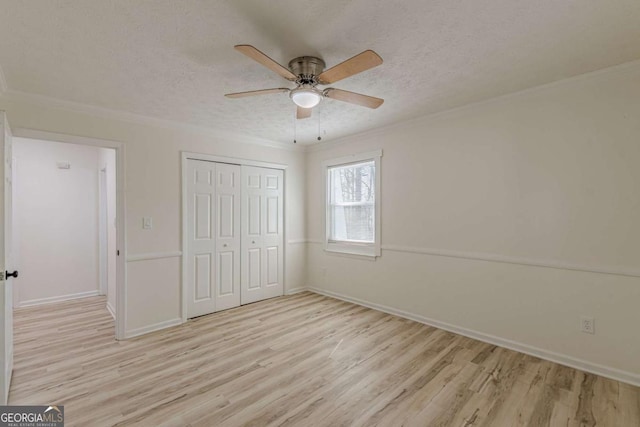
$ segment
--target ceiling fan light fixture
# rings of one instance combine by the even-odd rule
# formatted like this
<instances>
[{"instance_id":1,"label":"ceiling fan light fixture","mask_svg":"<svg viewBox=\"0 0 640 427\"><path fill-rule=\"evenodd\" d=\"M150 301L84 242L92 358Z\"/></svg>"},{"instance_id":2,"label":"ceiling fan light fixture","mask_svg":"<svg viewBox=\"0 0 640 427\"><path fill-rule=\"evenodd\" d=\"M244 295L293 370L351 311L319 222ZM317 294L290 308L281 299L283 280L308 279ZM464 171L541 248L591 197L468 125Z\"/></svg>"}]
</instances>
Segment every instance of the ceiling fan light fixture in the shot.
<instances>
[{"instance_id":1,"label":"ceiling fan light fixture","mask_svg":"<svg viewBox=\"0 0 640 427\"><path fill-rule=\"evenodd\" d=\"M290 97L294 103L298 106L302 108L312 108L318 105L323 98L322 92L314 87L300 87L295 89L291 90Z\"/></svg>"}]
</instances>

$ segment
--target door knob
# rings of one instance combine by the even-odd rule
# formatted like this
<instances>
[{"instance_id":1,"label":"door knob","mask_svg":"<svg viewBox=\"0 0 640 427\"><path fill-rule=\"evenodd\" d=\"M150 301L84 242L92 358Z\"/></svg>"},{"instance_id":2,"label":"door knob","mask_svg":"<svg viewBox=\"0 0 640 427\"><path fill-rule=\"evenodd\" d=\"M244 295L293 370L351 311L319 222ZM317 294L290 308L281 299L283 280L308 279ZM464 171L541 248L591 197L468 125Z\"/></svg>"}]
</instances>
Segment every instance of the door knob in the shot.
<instances>
[{"instance_id":1,"label":"door knob","mask_svg":"<svg viewBox=\"0 0 640 427\"><path fill-rule=\"evenodd\" d=\"M253 244L257 243L254 241L256 240L252 241L252 245Z\"/></svg>"},{"instance_id":2,"label":"door knob","mask_svg":"<svg viewBox=\"0 0 640 427\"><path fill-rule=\"evenodd\" d=\"M223 247L227 247L228 246L225 242L225 244L223 244Z\"/></svg>"},{"instance_id":3,"label":"door knob","mask_svg":"<svg viewBox=\"0 0 640 427\"><path fill-rule=\"evenodd\" d=\"M10 273L7 271L5 272L6 278L7 280L10 277L18 278L18 272L17 270Z\"/></svg>"}]
</instances>

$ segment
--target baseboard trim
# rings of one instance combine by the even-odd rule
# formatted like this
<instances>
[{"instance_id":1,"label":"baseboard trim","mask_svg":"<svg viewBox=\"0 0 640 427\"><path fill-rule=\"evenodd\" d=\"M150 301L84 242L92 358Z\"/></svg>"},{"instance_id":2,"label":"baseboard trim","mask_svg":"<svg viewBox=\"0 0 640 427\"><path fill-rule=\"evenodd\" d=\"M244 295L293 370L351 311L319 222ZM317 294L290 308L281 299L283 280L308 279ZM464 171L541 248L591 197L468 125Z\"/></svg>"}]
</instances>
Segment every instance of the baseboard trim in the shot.
<instances>
[{"instance_id":1,"label":"baseboard trim","mask_svg":"<svg viewBox=\"0 0 640 427\"><path fill-rule=\"evenodd\" d=\"M115 310L108 301L106 304L106 308L109 313L110 313L114 320L115 320L116 316L115 315Z\"/></svg>"},{"instance_id":2,"label":"baseboard trim","mask_svg":"<svg viewBox=\"0 0 640 427\"><path fill-rule=\"evenodd\" d=\"M19 304L19 308L53 303L76 299L96 296L100 295L99 290L94 290L96 291L91 291L65 295L59 296L36 299L24 301Z\"/></svg>"},{"instance_id":3,"label":"baseboard trim","mask_svg":"<svg viewBox=\"0 0 640 427\"><path fill-rule=\"evenodd\" d=\"M576 358L507 339L457 326L383 305L363 300L338 293L310 286L306 290L322 295L349 302L418 322L477 340L533 356L563 365L640 387L640 375Z\"/></svg>"},{"instance_id":4,"label":"baseboard trim","mask_svg":"<svg viewBox=\"0 0 640 427\"><path fill-rule=\"evenodd\" d=\"M293 288L286 291L285 294L286 295L291 295L303 292L308 290L308 288L304 287L296 287L298 288Z\"/></svg>"},{"instance_id":5,"label":"baseboard trim","mask_svg":"<svg viewBox=\"0 0 640 427\"><path fill-rule=\"evenodd\" d=\"M176 318L143 327L130 330L125 332L125 339L133 338L139 336L171 327L179 325L183 323L182 318Z\"/></svg>"}]
</instances>

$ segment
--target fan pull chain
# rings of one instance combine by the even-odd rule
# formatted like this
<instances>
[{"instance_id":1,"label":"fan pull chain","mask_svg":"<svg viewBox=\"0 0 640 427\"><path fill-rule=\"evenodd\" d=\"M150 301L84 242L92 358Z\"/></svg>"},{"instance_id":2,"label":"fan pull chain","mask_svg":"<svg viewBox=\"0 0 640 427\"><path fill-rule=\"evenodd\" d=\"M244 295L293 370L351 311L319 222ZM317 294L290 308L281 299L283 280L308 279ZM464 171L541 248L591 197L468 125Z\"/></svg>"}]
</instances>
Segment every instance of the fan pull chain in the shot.
<instances>
[{"instance_id":1,"label":"fan pull chain","mask_svg":"<svg viewBox=\"0 0 640 427\"><path fill-rule=\"evenodd\" d=\"M296 144L297 142L297 112L294 112L293 117L293 121L294 127L293 125L294 131L294 136L293 143Z\"/></svg>"},{"instance_id":2,"label":"fan pull chain","mask_svg":"<svg viewBox=\"0 0 640 427\"><path fill-rule=\"evenodd\" d=\"M321 141L321 126L320 119L321 117L320 110L321 109L317 108L317 114L316 114L318 118L318 129L317 127L318 135L317 140L320 141Z\"/></svg>"}]
</instances>

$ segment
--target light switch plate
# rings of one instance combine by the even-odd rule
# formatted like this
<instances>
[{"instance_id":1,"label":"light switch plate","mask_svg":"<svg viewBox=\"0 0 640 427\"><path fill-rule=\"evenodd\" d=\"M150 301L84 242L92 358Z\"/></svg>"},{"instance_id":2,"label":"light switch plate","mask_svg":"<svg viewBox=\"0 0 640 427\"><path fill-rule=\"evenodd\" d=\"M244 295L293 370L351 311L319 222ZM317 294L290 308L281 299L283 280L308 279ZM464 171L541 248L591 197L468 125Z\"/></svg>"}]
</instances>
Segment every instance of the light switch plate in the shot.
<instances>
[{"instance_id":1,"label":"light switch plate","mask_svg":"<svg viewBox=\"0 0 640 427\"><path fill-rule=\"evenodd\" d=\"M152 217L143 217L143 229L152 229L153 227L153 222Z\"/></svg>"}]
</instances>

